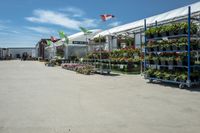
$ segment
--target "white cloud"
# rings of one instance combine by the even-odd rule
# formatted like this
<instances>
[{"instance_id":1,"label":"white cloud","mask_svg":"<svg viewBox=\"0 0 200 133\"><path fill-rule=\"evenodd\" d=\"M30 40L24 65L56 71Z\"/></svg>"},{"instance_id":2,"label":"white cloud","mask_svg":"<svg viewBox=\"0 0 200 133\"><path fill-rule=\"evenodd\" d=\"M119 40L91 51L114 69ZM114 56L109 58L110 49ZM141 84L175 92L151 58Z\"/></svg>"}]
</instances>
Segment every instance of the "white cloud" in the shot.
<instances>
[{"instance_id":1,"label":"white cloud","mask_svg":"<svg viewBox=\"0 0 200 133\"><path fill-rule=\"evenodd\" d=\"M95 24L95 20L93 19L87 19L89 18L85 19L79 20L72 18L71 18L67 15L63 13L47 10L34 10L33 14L35 15L32 17L26 17L25 19L31 22L43 23L56 25L64 27L70 29L75 30L79 30L80 25L81 26L92 27L96 27L97 25Z\"/></svg>"},{"instance_id":2,"label":"white cloud","mask_svg":"<svg viewBox=\"0 0 200 133\"><path fill-rule=\"evenodd\" d=\"M43 27L24 27L27 29L37 32L46 34L50 34L50 33L54 32L54 30L49 28Z\"/></svg>"},{"instance_id":3,"label":"white cloud","mask_svg":"<svg viewBox=\"0 0 200 133\"><path fill-rule=\"evenodd\" d=\"M118 21L115 22L111 23L107 26L111 27L115 27L120 25L122 23Z\"/></svg>"},{"instance_id":4,"label":"white cloud","mask_svg":"<svg viewBox=\"0 0 200 133\"><path fill-rule=\"evenodd\" d=\"M84 11L78 8L74 7L66 7L68 8L63 8L59 10L62 11L69 13L72 13L72 16L75 17L81 17L86 13Z\"/></svg>"}]
</instances>

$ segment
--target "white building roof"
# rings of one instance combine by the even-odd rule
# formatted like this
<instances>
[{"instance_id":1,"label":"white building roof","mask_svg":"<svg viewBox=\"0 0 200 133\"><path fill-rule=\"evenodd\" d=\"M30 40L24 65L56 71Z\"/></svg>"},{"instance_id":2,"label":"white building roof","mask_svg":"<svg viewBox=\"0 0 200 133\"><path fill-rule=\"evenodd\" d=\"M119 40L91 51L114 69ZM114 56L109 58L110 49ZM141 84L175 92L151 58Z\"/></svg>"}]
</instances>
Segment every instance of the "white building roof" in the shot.
<instances>
[{"instance_id":1,"label":"white building roof","mask_svg":"<svg viewBox=\"0 0 200 133\"><path fill-rule=\"evenodd\" d=\"M188 14L188 6L191 6L191 13L193 13L200 12L200 2L195 3L190 5L184 6L184 7L173 10L157 15L147 18L146 17L146 21L147 25L154 23L157 21L159 22L172 19L179 17L184 16ZM130 23L116 27L106 30L102 32L101 32L95 36L94 37L94 38L100 36L106 36L106 35L118 33L129 30L144 26L144 19L143 19L141 20L140 20Z\"/></svg>"},{"instance_id":2,"label":"white building roof","mask_svg":"<svg viewBox=\"0 0 200 133\"><path fill-rule=\"evenodd\" d=\"M75 39L85 36L83 32L78 32L78 33L71 35L68 37L70 41L71 40ZM103 30L97 29L93 29L95 30L90 30L92 33L89 35L87 36L93 36L97 34Z\"/></svg>"}]
</instances>

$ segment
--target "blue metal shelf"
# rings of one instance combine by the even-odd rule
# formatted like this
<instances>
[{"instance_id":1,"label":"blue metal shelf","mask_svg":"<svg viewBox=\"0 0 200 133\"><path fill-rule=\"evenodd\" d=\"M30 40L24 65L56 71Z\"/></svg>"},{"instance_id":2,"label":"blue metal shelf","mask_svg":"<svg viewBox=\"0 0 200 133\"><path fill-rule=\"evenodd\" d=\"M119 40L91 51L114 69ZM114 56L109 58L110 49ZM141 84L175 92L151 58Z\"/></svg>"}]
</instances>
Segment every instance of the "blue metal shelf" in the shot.
<instances>
[{"instance_id":1,"label":"blue metal shelf","mask_svg":"<svg viewBox=\"0 0 200 133\"><path fill-rule=\"evenodd\" d=\"M196 38L196 37L200 38L196 35L191 35L191 8L189 5L188 10L188 14L187 21L188 25L187 34L177 35L163 37L147 38L147 36L145 36L145 43L146 45L149 40L159 40L170 39L182 37L187 37L188 42L187 43L187 50L182 50L158 51L154 51L148 52L146 48L145 47L144 58L144 70L148 67L152 66L150 65L152 64L147 64L145 60L145 56L150 53L160 54L161 53L181 53L186 52L187 54L187 66L171 65L158 65L154 64L155 66L166 67L175 67L186 68L187 70L187 82L181 82L169 80L160 79L156 78L152 78L150 77L146 79L161 81L164 82L180 84L180 86L179 87L183 85L188 85L186 86L190 87L194 84L199 84L200 82L200 81L196 82L192 82L191 79L191 68L198 67L200 67L200 65L191 65L191 52L200 52L200 50L191 50L191 38ZM146 20L144 20L144 28L146 32L147 28ZM156 27L157 25L157 20L155 25ZM156 67L155 69L157 69Z\"/></svg>"},{"instance_id":2,"label":"blue metal shelf","mask_svg":"<svg viewBox=\"0 0 200 133\"><path fill-rule=\"evenodd\" d=\"M189 35L187 34L180 34L178 35L174 35L161 37L149 38L147 38L147 41L154 40L163 40L165 38L169 38L167 39L172 38L186 37Z\"/></svg>"},{"instance_id":3,"label":"blue metal shelf","mask_svg":"<svg viewBox=\"0 0 200 133\"><path fill-rule=\"evenodd\" d=\"M156 51L146 52L149 53L180 53L189 52L186 50L183 51L179 50L174 50L172 51Z\"/></svg>"},{"instance_id":4,"label":"blue metal shelf","mask_svg":"<svg viewBox=\"0 0 200 133\"><path fill-rule=\"evenodd\" d=\"M166 80L157 78L153 78L150 77L146 78L146 79L159 81L171 83L182 84L187 85L187 83L186 82L182 82L170 80Z\"/></svg>"},{"instance_id":5,"label":"blue metal shelf","mask_svg":"<svg viewBox=\"0 0 200 133\"><path fill-rule=\"evenodd\" d=\"M148 52L147 50L147 55L149 53L153 53L157 54L162 53L185 53L189 51L187 50L174 50L170 51L154 51ZM190 52L200 52L200 50L190 50Z\"/></svg>"},{"instance_id":6,"label":"blue metal shelf","mask_svg":"<svg viewBox=\"0 0 200 133\"><path fill-rule=\"evenodd\" d=\"M145 39L148 41L153 40L162 40L167 38L168 39L178 38L183 37L188 37L188 34L180 34L176 35L173 35L161 37L149 38ZM196 35L192 35L189 37L194 38L198 38L198 36Z\"/></svg>"},{"instance_id":7,"label":"blue metal shelf","mask_svg":"<svg viewBox=\"0 0 200 133\"><path fill-rule=\"evenodd\" d=\"M174 65L162 65L150 64L146 64L147 66L151 66L164 67L177 67L184 68L188 68L188 66ZM192 68L196 67L200 67L200 65L193 65L189 67L194 67Z\"/></svg>"}]
</instances>

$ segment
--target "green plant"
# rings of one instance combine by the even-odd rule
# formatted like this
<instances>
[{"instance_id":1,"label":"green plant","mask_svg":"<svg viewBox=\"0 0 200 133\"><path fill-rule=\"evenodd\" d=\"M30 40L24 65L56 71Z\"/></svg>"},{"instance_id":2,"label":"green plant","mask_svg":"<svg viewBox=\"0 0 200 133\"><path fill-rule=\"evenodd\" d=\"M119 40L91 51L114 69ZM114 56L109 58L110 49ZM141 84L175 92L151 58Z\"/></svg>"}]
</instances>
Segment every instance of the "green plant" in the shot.
<instances>
[{"instance_id":1,"label":"green plant","mask_svg":"<svg viewBox=\"0 0 200 133\"><path fill-rule=\"evenodd\" d=\"M191 34L196 34L198 30L198 26L194 23L191 23Z\"/></svg>"},{"instance_id":2,"label":"green plant","mask_svg":"<svg viewBox=\"0 0 200 133\"><path fill-rule=\"evenodd\" d=\"M168 61L174 61L175 59L175 57L173 55L172 57L168 57L167 60Z\"/></svg>"},{"instance_id":3,"label":"green plant","mask_svg":"<svg viewBox=\"0 0 200 133\"><path fill-rule=\"evenodd\" d=\"M160 71L157 71L154 73L157 78L162 79L163 75L164 74Z\"/></svg>"},{"instance_id":4,"label":"green plant","mask_svg":"<svg viewBox=\"0 0 200 133\"><path fill-rule=\"evenodd\" d=\"M152 60L154 61L156 61L160 58L156 57L153 57Z\"/></svg>"},{"instance_id":5,"label":"green plant","mask_svg":"<svg viewBox=\"0 0 200 133\"><path fill-rule=\"evenodd\" d=\"M187 79L187 74L185 73L181 73L178 77L179 80L182 81L186 81Z\"/></svg>"},{"instance_id":6,"label":"green plant","mask_svg":"<svg viewBox=\"0 0 200 133\"><path fill-rule=\"evenodd\" d=\"M171 76L172 75L167 72L165 72L163 73L164 79L169 80Z\"/></svg>"},{"instance_id":7,"label":"green plant","mask_svg":"<svg viewBox=\"0 0 200 133\"><path fill-rule=\"evenodd\" d=\"M149 77L155 76L154 75L155 70L150 68L151 69L146 70L145 73L145 74Z\"/></svg>"}]
</instances>

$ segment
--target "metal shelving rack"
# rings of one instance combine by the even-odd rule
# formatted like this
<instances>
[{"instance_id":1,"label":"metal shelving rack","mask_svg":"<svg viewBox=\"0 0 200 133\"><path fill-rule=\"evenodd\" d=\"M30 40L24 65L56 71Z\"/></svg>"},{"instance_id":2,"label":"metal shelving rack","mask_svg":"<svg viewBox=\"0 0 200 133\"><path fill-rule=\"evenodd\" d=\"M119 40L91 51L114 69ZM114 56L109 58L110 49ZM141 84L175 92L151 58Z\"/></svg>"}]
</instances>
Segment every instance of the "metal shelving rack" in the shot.
<instances>
[{"instance_id":1,"label":"metal shelving rack","mask_svg":"<svg viewBox=\"0 0 200 133\"><path fill-rule=\"evenodd\" d=\"M183 88L184 86L191 87L192 85L199 84L200 82L200 81L192 82L191 79L191 68L200 68L200 66L198 65L191 65L191 52L200 52L200 50L195 50L193 51L190 49L191 45L191 38L194 37L199 37L197 36L191 36L191 19L194 19L192 18L191 17L191 8L189 5L188 10L188 14L186 20L187 18L188 27L187 32L188 30L188 34L176 35L170 36L166 36L166 38L170 39L183 37L187 37L188 42L188 46L187 50L181 51L182 50L170 51L166 51L148 52L146 48L147 43L149 39L145 36L145 40L144 38L145 43L144 60L144 72L147 68L151 67L151 64L147 64L146 60L145 59L146 55L150 53L158 54L161 53L187 53L187 65L183 66L175 65L154 65L154 68L160 67L164 67L169 69L169 67L172 68L183 68L187 69L187 81L185 82L176 81L170 80L158 79L160 78L146 77L145 75L145 79L147 79L151 82L155 81L159 81L168 83L172 83L179 84L179 88ZM146 32L147 28L146 19L145 21L144 19L144 29ZM155 37L157 38L153 38L153 40L161 40L164 38L162 37ZM157 26L157 21L155 25ZM194 20L196 20L195 18Z\"/></svg>"}]
</instances>

